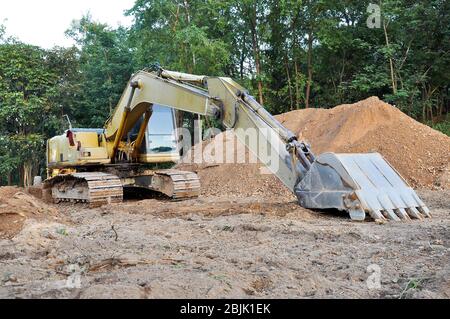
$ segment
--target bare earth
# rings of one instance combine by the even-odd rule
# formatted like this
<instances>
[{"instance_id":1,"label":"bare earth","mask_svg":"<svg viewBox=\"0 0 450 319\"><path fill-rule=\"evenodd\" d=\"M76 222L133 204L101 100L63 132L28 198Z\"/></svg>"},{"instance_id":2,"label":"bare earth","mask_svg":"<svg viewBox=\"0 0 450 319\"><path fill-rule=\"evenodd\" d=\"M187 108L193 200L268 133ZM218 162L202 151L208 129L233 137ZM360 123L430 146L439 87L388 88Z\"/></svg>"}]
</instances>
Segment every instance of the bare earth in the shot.
<instances>
[{"instance_id":1,"label":"bare earth","mask_svg":"<svg viewBox=\"0 0 450 319\"><path fill-rule=\"evenodd\" d=\"M434 213L432 220L379 224L372 222L354 223L346 215L333 212L324 214L307 210L298 206L293 198L267 199L256 197L232 201L217 197L206 197L185 202L173 202L156 199L136 201L94 209L77 206L58 206L59 215L46 218L26 218L22 231L12 238L0 240L0 298L254 298L450 298L450 191L421 191L419 193ZM376 285L380 273L380 287ZM370 290L367 283L375 283Z\"/></svg>"},{"instance_id":2,"label":"bare earth","mask_svg":"<svg viewBox=\"0 0 450 319\"><path fill-rule=\"evenodd\" d=\"M198 199L181 202L172 202L159 198L127 202L95 209L79 206L51 206L17 188L0 188L0 298L408 298L450 298L450 165L449 160L450 138L413 120L392 106L373 97L352 105L343 105L330 110L301 110L278 116L279 120L301 138L310 141L315 152L381 152L413 187L429 189L418 193L432 211L433 218L419 221L379 224L372 222L357 223L351 221L346 213L320 213L301 208L292 194L272 175L261 174L260 164L181 164L178 168L198 172L202 182L202 196ZM228 142L235 137L220 133L214 140L225 137Z\"/></svg>"}]
</instances>

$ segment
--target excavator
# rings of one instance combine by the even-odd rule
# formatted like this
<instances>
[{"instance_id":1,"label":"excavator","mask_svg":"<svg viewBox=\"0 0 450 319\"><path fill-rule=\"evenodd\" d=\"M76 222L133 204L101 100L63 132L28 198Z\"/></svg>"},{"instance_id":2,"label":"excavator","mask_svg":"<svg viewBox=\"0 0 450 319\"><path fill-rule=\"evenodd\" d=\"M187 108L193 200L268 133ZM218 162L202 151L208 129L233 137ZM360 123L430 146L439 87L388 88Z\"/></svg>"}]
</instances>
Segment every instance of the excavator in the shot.
<instances>
[{"instance_id":1,"label":"excavator","mask_svg":"<svg viewBox=\"0 0 450 319\"><path fill-rule=\"evenodd\" d=\"M233 131L239 141L243 144L284 183L296 196L301 207L320 210L335 209L348 212L352 220L363 221L369 218L379 221L391 220L398 221L431 217L429 209L400 175L379 153L361 154L344 154L326 153L316 156L307 142L300 140L279 122L240 85L229 77L201 76L171 71L159 68L139 71L132 76L118 104L103 129L69 129L62 135L54 137L47 142L48 177L43 186L45 192L55 202L74 201L100 205L122 201L125 187L138 187L158 192L178 200L197 197L200 193L200 181L196 173L171 169L155 169L149 165L179 161L180 155L177 146L177 135L174 118L175 110L211 117L219 121L227 129ZM253 130L259 133L259 143L251 143L247 131Z\"/></svg>"}]
</instances>

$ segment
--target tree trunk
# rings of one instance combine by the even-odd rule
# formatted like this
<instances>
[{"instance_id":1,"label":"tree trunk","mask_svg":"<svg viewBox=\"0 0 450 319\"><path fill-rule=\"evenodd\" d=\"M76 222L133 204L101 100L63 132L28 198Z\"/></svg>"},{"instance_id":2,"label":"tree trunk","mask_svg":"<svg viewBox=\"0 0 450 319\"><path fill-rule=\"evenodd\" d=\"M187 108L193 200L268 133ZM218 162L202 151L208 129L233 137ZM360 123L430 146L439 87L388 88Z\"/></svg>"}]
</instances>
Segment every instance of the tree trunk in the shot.
<instances>
[{"instance_id":1,"label":"tree trunk","mask_svg":"<svg viewBox=\"0 0 450 319\"><path fill-rule=\"evenodd\" d=\"M296 109L300 109L300 96L299 79L299 71L297 59L295 57L295 64L294 62L295 70L295 89L296 105Z\"/></svg>"},{"instance_id":2,"label":"tree trunk","mask_svg":"<svg viewBox=\"0 0 450 319\"><path fill-rule=\"evenodd\" d=\"M245 51L244 51L246 40L245 33L243 36L242 45L242 49L240 57L240 78L243 79L244 77L244 71L245 55Z\"/></svg>"},{"instance_id":3,"label":"tree trunk","mask_svg":"<svg viewBox=\"0 0 450 319\"><path fill-rule=\"evenodd\" d=\"M113 106L112 97L110 93L109 96L109 114L112 114L113 110ZM112 79L111 75L108 75L108 83L111 87L112 83Z\"/></svg>"},{"instance_id":4,"label":"tree trunk","mask_svg":"<svg viewBox=\"0 0 450 319\"><path fill-rule=\"evenodd\" d=\"M113 104L111 95L110 94L108 99L109 109L109 114L112 114L113 108ZM103 54L105 61L106 65L109 65L108 53L106 49L103 49ZM112 84L112 76L110 72L108 70L107 75L107 82L109 86L110 88Z\"/></svg>"},{"instance_id":5,"label":"tree trunk","mask_svg":"<svg viewBox=\"0 0 450 319\"><path fill-rule=\"evenodd\" d=\"M172 30L174 34L176 33L179 21L180 7L179 3L177 6L177 8L175 16L175 21L173 25Z\"/></svg>"},{"instance_id":6,"label":"tree trunk","mask_svg":"<svg viewBox=\"0 0 450 319\"><path fill-rule=\"evenodd\" d=\"M7 185L10 186L12 185L13 179L12 172L9 172L7 175Z\"/></svg>"},{"instance_id":7,"label":"tree trunk","mask_svg":"<svg viewBox=\"0 0 450 319\"><path fill-rule=\"evenodd\" d=\"M310 101L311 87L313 74L312 65L312 58L313 38L313 34L311 30L308 35L308 52L307 59L308 79L307 84L305 101L306 103L305 107L308 108L310 107Z\"/></svg>"},{"instance_id":8,"label":"tree trunk","mask_svg":"<svg viewBox=\"0 0 450 319\"><path fill-rule=\"evenodd\" d=\"M394 63L392 58L390 57L389 56L390 71L392 86L392 88L393 94L397 94L397 84L394 67ZM390 46L389 39L387 32L387 26L384 20L383 21L384 34L385 36L386 46L389 50Z\"/></svg>"},{"instance_id":9,"label":"tree trunk","mask_svg":"<svg viewBox=\"0 0 450 319\"><path fill-rule=\"evenodd\" d=\"M255 62L255 65L257 77L258 92L259 98L259 102L262 106L264 102L263 95L263 86L261 78L262 70L260 57L259 40L258 38L256 24L257 24L256 17L256 8L254 8L254 13L253 11L250 15L250 29L252 37L252 45Z\"/></svg>"},{"instance_id":10,"label":"tree trunk","mask_svg":"<svg viewBox=\"0 0 450 319\"><path fill-rule=\"evenodd\" d=\"M191 23L190 7L188 1L186 0L184 0L184 5L186 10L187 22L189 26ZM192 52L192 61L194 69L195 69L196 65L196 56L194 52Z\"/></svg>"},{"instance_id":11,"label":"tree trunk","mask_svg":"<svg viewBox=\"0 0 450 319\"><path fill-rule=\"evenodd\" d=\"M423 104L422 109L422 122L426 122L427 118L426 113L426 108L427 108L426 104Z\"/></svg>"},{"instance_id":12,"label":"tree trunk","mask_svg":"<svg viewBox=\"0 0 450 319\"><path fill-rule=\"evenodd\" d=\"M19 179L18 182L19 186L23 186L24 185L23 182L23 169L22 165L18 167L18 171L19 177L18 175Z\"/></svg>"},{"instance_id":13,"label":"tree trunk","mask_svg":"<svg viewBox=\"0 0 450 319\"><path fill-rule=\"evenodd\" d=\"M26 187L32 186L32 164L28 163L25 163L23 166L23 186Z\"/></svg>"},{"instance_id":14,"label":"tree trunk","mask_svg":"<svg viewBox=\"0 0 450 319\"><path fill-rule=\"evenodd\" d=\"M261 78L261 64L259 56L259 50L255 49L254 48L255 61L255 65L257 77L258 93L259 98L259 102L262 106L264 104L263 91L263 86Z\"/></svg>"},{"instance_id":15,"label":"tree trunk","mask_svg":"<svg viewBox=\"0 0 450 319\"><path fill-rule=\"evenodd\" d=\"M288 84L289 95L290 101L290 110L292 111L294 108L294 104L292 91L291 84L291 80L289 68L288 62L288 58L286 56L285 65L286 72Z\"/></svg>"},{"instance_id":16,"label":"tree trunk","mask_svg":"<svg viewBox=\"0 0 450 319\"><path fill-rule=\"evenodd\" d=\"M296 109L300 109L300 102L301 94L300 96L299 77L299 70L297 57L298 49L299 45L298 44L297 25L297 17L295 17L292 22L291 25L291 31L293 39L292 46L292 54L294 63L295 81L295 107Z\"/></svg>"}]
</instances>

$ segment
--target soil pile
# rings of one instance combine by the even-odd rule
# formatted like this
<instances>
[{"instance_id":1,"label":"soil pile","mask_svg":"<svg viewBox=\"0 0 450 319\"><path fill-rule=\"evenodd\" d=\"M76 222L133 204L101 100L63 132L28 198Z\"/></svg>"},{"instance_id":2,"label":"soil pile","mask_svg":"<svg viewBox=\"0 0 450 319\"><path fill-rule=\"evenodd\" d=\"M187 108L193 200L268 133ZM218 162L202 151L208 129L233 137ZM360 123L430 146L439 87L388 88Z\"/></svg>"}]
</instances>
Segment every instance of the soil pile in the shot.
<instances>
[{"instance_id":1,"label":"soil pile","mask_svg":"<svg viewBox=\"0 0 450 319\"><path fill-rule=\"evenodd\" d=\"M298 110L276 116L281 123L295 133L301 139L310 143L314 152L320 154L325 152L348 153L359 153L380 152L414 188L449 188L450 138L439 132L410 118L395 107L388 104L375 97L371 97L358 103L338 106L332 109L316 109ZM177 168L195 171L199 174L202 182L202 194L206 196L227 196L246 197L254 195L262 195L266 197L293 196L273 175L267 175L266 170L259 164L203 164L180 164ZM202 143L203 151L213 142L217 143L218 138L224 145L235 139L229 131L216 136L213 140ZM238 141L236 151L240 152L243 147Z\"/></svg>"},{"instance_id":2,"label":"soil pile","mask_svg":"<svg viewBox=\"0 0 450 319\"><path fill-rule=\"evenodd\" d=\"M21 230L26 219L30 218L39 219L57 215L57 210L49 206L38 199L26 193L22 189L15 187L0 187L0 238L12 238Z\"/></svg>"},{"instance_id":3,"label":"soil pile","mask_svg":"<svg viewBox=\"0 0 450 319\"><path fill-rule=\"evenodd\" d=\"M301 138L310 142L315 153L320 154L324 152L349 153L356 153L379 152L388 160L413 187L422 188L444 187L449 183L441 178L448 171L450 160L450 138L444 134L414 120L395 107L380 100L376 97L372 97L354 104L338 106L332 109L315 109L295 111L277 116L279 120Z\"/></svg>"},{"instance_id":4,"label":"soil pile","mask_svg":"<svg viewBox=\"0 0 450 319\"><path fill-rule=\"evenodd\" d=\"M294 200L295 196L283 185L281 181L269 172L265 166L259 163L256 157L251 155L245 146L237 140L235 136L231 131L227 131L220 134L211 139L205 141L191 150L184 159L184 163L177 165L177 169L197 172L201 182L202 195L206 197L212 196L217 197L223 197L228 199L239 198L246 198L252 196L262 197L267 200L290 196ZM199 159L203 158L203 162L199 163Z\"/></svg>"}]
</instances>

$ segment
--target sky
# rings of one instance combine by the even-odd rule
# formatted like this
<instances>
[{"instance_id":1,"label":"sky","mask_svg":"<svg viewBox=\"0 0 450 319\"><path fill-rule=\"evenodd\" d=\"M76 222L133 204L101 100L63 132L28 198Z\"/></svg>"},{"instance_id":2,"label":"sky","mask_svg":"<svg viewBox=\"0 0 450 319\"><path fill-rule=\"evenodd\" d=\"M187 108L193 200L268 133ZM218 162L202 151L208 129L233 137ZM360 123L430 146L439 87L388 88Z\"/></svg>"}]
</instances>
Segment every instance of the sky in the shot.
<instances>
[{"instance_id":1,"label":"sky","mask_svg":"<svg viewBox=\"0 0 450 319\"><path fill-rule=\"evenodd\" d=\"M64 33L70 26L72 21L79 19L85 14L89 12L94 20L116 27L119 25L128 26L132 24L133 18L124 16L124 11L131 8L136 0L0 0L0 24L6 25L6 32L8 36L13 36L26 43L40 46L44 48L50 48L56 45L61 46L70 46L75 43L70 39L66 38Z\"/></svg>"}]
</instances>

